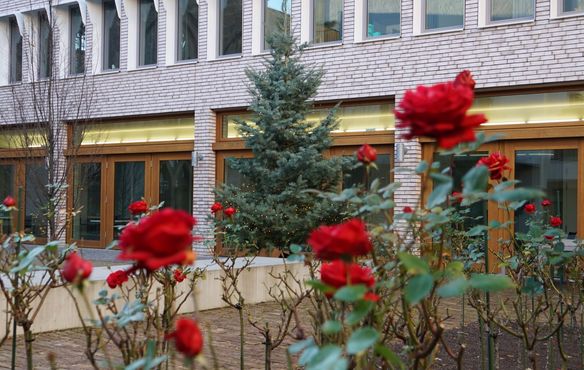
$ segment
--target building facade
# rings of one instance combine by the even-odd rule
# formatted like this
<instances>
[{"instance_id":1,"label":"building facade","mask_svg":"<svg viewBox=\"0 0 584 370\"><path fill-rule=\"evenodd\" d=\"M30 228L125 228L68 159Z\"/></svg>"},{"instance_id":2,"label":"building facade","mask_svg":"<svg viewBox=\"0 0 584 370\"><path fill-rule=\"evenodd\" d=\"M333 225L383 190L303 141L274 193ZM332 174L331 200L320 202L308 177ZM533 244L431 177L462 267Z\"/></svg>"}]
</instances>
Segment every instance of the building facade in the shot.
<instances>
[{"instance_id":1,"label":"building facade","mask_svg":"<svg viewBox=\"0 0 584 370\"><path fill-rule=\"evenodd\" d=\"M482 127L486 133L503 133L503 139L485 146L474 156L455 158L455 168L465 169L489 151L501 151L512 159L512 177L546 190L563 220L568 236L584 235L584 219L576 210L584 205L584 0L291 0L283 10L281 0L99 0L55 1L3 0L0 9L0 110L13 110L13 90L47 76L42 48L43 13L53 20L57 42L58 68L53 68L62 80L91 76L93 97L88 119L93 122L80 138L79 162L71 181L87 191L75 196L82 209L69 223L66 239L87 247L103 248L116 237L115 227L127 221L127 204L141 197L153 204L159 202L192 211L199 221L198 234L210 236L209 209L214 200L213 189L217 183L242 181L228 166L226 158L250 156L233 127L233 117L245 117L249 99L245 68L261 68L266 52L265 38L279 23L289 22L291 31L300 41L310 43L303 57L307 64L324 67L326 73L316 101L318 108L310 119L317 119L327 107L342 101L340 112L341 125L329 155L350 155L364 142L379 148L380 176L403 184L394 197L398 208L422 201L420 179L399 169L415 167L420 160L438 159L432 142L404 140L395 126L392 110L407 89L452 79L460 70L471 69L477 82L475 110L486 114L490 122ZM19 165L23 174L33 165L18 162L10 148L3 147L0 134L0 190L10 192L28 176L9 175ZM488 218L500 211L491 206L475 210ZM24 226L34 224L32 212L25 212ZM75 132L64 138L69 146L75 145Z\"/></svg>"}]
</instances>

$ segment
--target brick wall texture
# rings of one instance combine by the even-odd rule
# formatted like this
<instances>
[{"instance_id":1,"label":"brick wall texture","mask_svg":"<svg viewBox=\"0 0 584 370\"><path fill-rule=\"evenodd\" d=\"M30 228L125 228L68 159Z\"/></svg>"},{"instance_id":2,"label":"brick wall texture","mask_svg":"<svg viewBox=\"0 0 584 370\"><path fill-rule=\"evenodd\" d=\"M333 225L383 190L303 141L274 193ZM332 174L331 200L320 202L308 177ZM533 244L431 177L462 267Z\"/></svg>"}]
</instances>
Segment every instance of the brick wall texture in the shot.
<instances>
[{"instance_id":1,"label":"brick wall texture","mask_svg":"<svg viewBox=\"0 0 584 370\"><path fill-rule=\"evenodd\" d=\"M306 63L324 68L327 72L316 100L345 100L361 98L381 97L399 100L405 91L419 84L429 84L449 79L462 69L470 69L476 77L477 89L575 82L584 79L584 16L556 19L550 19L550 2L556 0L536 0L535 21L478 29L478 0L466 0L464 30L413 36L413 0L401 0L401 37L357 43L353 41L355 0L344 0L343 44L312 47L303 55ZM261 68L263 55L252 55L252 0L243 0L243 51L241 56L211 60L207 56L207 31L218 24L208 24L207 16L209 4L217 5L215 0L199 0L199 58L197 62L176 65L165 63L166 6L175 2L168 0L159 0L159 64L153 68L127 71L127 39L137 35L128 29L126 5L133 0L123 0L121 58L120 72L95 75L95 101L91 111L92 117L101 118L194 112L195 150L201 159L194 171L194 213L201 220L199 232L207 235L211 226L204 221L212 202L215 177L215 155L212 146L215 141L216 110L245 107L249 101L244 68ZM395 179L404 185L396 195L397 207L415 203L419 199L420 179L396 171ZM0 4L0 16L42 7L45 1L29 0L2 0ZM413 167L421 158L421 145L414 141L403 141L397 134L396 143L405 145L406 155L395 167ZM292 30L300 38L301 0L292 0ZM0 87L0 109L10 109L10 87ZM88 35L93 24L88 16Z\"/></svg>"}]
</instances>

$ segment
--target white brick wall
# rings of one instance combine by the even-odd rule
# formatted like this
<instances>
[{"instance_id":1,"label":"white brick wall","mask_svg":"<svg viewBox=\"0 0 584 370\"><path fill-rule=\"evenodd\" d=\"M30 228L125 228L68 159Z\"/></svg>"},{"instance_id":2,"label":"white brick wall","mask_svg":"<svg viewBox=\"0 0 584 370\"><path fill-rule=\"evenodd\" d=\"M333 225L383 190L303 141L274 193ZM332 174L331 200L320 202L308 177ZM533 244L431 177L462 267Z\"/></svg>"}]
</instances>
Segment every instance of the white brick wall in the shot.
<instances>
[{"instance_id":1,"label":"white brick wall","mask_svg":"<svg viewBox=\"0 0 584 370\"><path fill-rule=\"evenodd\" d=\"M318 96L318 100L332 100L373 97L403 96L404 91L419 84L428 84L453 78L461 69L471 69L476 77L478 89L551 83L584 81L584 16L560 19L550 19L550 0L537 0L535 22L478 29L478 0L466 0L465 30L438 34L413 36L413 13L412 1L402 0L402 33L400 38L353 44L354 0L345 0L343 30L343 45L311 48L305 54L305 63L326 68L326 74ZM209 232L209 226L204 222L213 199L212 191L215 177L215 157L212 148L215 138L215 109L247 106L249 101L244 69L261 67L263 56L251 56L251 42L252 0L244 0L243 56L223 60L207 61L207 26L216 27L207 23L207 0L200 0L199 23L199 62L182 65L165 65L165 1L161 0L159 10L159 64L157 68L132 71L127 71L127 43L128 31L126 15L122 13L121 72L95 76L96 101L93 111L94 117L115 117L191 111L195 114L195 149L203 158L195 169L194 182L194 213L199 218L201 232ZM395 179L405 184L397 195L397 207L414 203L419 197L419 181L396 174ZM29 0L0 1L0 15L30 9ZM413 166L421 157L420 145L414 142L404 143L408 149L405 160L395 166ZM300 0L292 0L292 30L300 38ZM9 88L0 88L0 110L9 109ZM44 1L32 0L33 8Z\"/></svg>"}]
</instances>

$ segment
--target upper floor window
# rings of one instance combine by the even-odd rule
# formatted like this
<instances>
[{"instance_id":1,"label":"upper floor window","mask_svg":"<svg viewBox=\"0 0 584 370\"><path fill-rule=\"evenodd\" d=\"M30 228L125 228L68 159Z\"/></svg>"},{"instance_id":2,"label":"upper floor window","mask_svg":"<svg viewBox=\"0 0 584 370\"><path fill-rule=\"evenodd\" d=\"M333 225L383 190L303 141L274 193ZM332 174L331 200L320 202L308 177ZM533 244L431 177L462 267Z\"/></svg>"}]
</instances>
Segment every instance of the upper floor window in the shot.
<instances>
[{"instance_id":1,"label":"upper floor window","mask_svg":"<svg viewBox=\"0 0 584 370\"><path fill-rule=\"evenodd\" d=\"M312 28L313 32L312 39L315 44L320 43L334 42L342 40L343 14L343 0L313 0L313 19Z\"/></svg>"},{"instance_id":2,"label":"upper floor window","mask_svg":"<svg viewBox=\"0 0 584 370\"><path fill-rule=\"evenodd\" d=\"M219 5L219 55L241 54L242 50L242 0L220 0Z\"/></svg>"},{"instance_id":3,"label":"upper floor window","mask_svg":"<svg viewBox=\"0 0 584 370\"><path fill-rule=\"evenodd\" d=\"M106 0L103 4L103 70L117 70L120 66L120 19L117 12L115 1L111 0Z\"/></svg>"},{"instance_id":4,"label":"upper floor window","mask_svg":"<svg viewBox=\"0 0 584 370\"><path fill-rule=\"evenodd\" d=\"M490 12L489 21L494 22L528 19L532 19L534 16L534 0L490 0L489 10Z\"/></svg>"},{"instance_id":5,"label":"upper floor window","mask_svg":"<svg viewBox=\"0 0 584 370\"><path fill-rule=\"evenodd\" d=\"M264 42L263 46L264 50L270 49L269 40L270 36L278 32L290 32L290 0L264 0L263 21L263 35Z\"/></svg>"},{"instance_id":6,"label":"upper floor window","mask_svg":"<svg viewBox=\"0 0 584 370\"><path fill-rule=\"evenodd\" d=\"M139 5L139 66L154 65L157 63L157 46L158 38L157 40L158 28L158 15L153 0L140 0Z\"/></svg>"},{"instance_id":7,"label":"upper floor window","mask_svg":"<svg viewBox=\"0 0 584 370\"><path fill-rule=\"evenodd\" d=\"M38 70L39 78L43 79L51 77L52 67L52 61L51 57L52 51L52 34L51 25L46 13L42 10L39 14L39 25L38 66Z\"/></svg>"},{"instance_id":8,"label":"upper floor window","mask_svg":"<svg viewBox=\"0 0 584 370\"><path fill-rule=\"evenodd\" d=\"M83 22L79 6L73 6L69 9L70 15L70 45L69 49L70 53L70 59L69 64L70 70L70 74L83 74L85 71L85 57L86 45L85 26Z\"/></svg>"},{"instance_id":9,"label":"upper floor window","mask_svg":"<svg viewBox=\"0 0 584 370\"><path fill-rule=\"evenodd\" d=\"M178 49L177 60L182 61L196 59L198 56L198 25L199 7L196 0L178 0L178 30L177 47Z\"/></svg>"},{"instance_id":10,"label":"upper floor window","mask_svg":"<svg viewBox=\"0 0 584 370\"><path fill-rule=\"evenodd\" d=\"M423 16L424 22L423 30L431 30L429 31L444 29L458 29L463 28L464 22L464 0L422 0L424 12Z\"/></svg>"},{"instance_id":11,"label":"upper floor window","mask_svg":"<svg viewBox=\"0 0 584 370\"><path fill-rule=\"evenodd\" d=\"M20 32L18 24L15 18L11 18L9 22L10 28L10 82L13 83L22 81L22 36Z\"/></svg>"},{"instance_id":12,"label":"upper floor window","mask_svg":"<svg viewBox=\"0 0 584 370\"><path fill-rule=\"evenodd\" d=\"M398 35L400 32L400 0L367 0L367 37L371 38L390 35Z\"/></svg>"},{"instance_id":13,"label":"upper floor window","mask_svg":"<svg viewBox=\"0 0 584 370\"><path fill-rule=\"evenodd\" d=\"M584 12L584 0L560 0L562 9L561 10L562 13L577 13Z\"/></svg>"}]
</instances>

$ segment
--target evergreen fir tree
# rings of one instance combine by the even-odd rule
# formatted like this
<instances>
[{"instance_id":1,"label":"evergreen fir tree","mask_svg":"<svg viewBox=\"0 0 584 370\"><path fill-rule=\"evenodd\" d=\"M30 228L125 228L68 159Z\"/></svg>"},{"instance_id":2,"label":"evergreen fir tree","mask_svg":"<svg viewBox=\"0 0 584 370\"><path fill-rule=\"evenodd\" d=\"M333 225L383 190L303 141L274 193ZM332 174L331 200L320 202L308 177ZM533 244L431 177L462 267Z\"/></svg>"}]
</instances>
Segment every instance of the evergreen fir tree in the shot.
<instances>
[{"instance_id":1,"label":"evergreen fir tree","mask_svg":"<svg viewBox=\"0 0 584 370\"><path fill-rule=\"evenodd\" d=\"M281 32L270 38L271 57L266 60L264 69L245 71L251 83L250 92L252 99L250 109L254 114L253 123L237 120L238 129L244 138L246 146L253 151L253 159L231 159L230 166L241 173L247 181L247 186L241 188L225 185L217 189L218 200L226 206L232 205L238 210L234 223L227 223L224 228L226 240L234 241L239 247L252 248L277 248L285 252L291 244L304 244L310 231L320 225L338 222L343 218L343 207L308 190L337 191L340 184L343 158L325 158L323 154L330 147L332 140L330 134L338 125L333 108L324 120L316 123L307 121L307 116L313 109L313 100L320 85L323 74L322 70L303 65L300 60L304 46L298 46L293 37Z\"/></svg>"}]
</instances>

